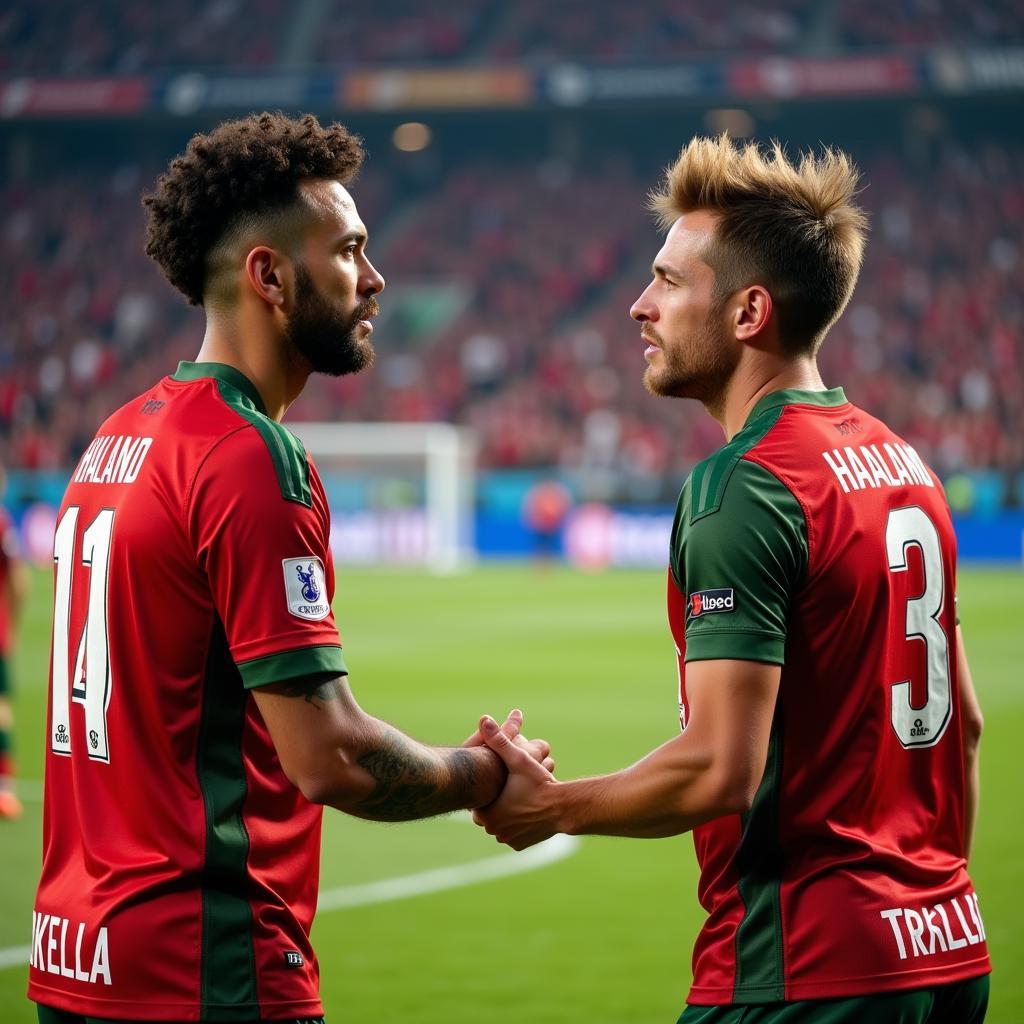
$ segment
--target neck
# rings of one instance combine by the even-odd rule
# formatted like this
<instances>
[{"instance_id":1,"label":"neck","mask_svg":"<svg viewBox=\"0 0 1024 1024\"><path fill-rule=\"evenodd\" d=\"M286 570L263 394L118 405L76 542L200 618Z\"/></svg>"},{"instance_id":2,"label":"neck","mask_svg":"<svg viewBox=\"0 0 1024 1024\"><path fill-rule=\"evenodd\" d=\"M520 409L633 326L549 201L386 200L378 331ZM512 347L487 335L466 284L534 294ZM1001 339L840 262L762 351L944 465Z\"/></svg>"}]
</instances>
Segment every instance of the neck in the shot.
<instances>
[{"instance_id":1,"label":"neck","mask_svg":"<svg viewBox=\"0 0 1024 1024\"><path fill-rule=\"evenodd\" d=\"M727 441L731 440L742 428L757 402L766 395L784 389L819 391L826 390L813 356L805 356L792 359L775 358L741 361L718 402L705 404L708 411L722 425Z\"/></svg>"},{"instance_id":2,"label":"neck","mask_svg":"<svg viewBox=\"0 0 1024 1024\"><path fill-rule=\"evenodd\" d=\"M206 334L195 361L220 363L231 366L243 373L254 385L258 391L270 418L280 422L289 407L303 390L310 371L307 367L297 366L288 356L281 338L266 330L266 325L247 325L242 317L234 317L208 310Z\"/></svg>"}]
</instances>

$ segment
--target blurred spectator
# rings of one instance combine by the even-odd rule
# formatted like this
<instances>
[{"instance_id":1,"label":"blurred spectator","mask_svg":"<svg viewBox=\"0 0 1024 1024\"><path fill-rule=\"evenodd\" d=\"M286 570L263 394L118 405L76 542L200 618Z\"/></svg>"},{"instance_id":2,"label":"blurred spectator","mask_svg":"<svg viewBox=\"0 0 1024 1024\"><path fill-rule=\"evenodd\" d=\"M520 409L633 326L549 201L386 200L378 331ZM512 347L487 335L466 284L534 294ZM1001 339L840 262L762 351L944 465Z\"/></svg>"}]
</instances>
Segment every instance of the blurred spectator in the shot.
<instances>
[{"instance_id":1,"label":"blurred spectator","mask_svg":"<svg viewBox=\"0 0 1024 1024\"><path fill-rule=\"evenodd\" d=\"M355 186L357 203L375 238L373 258L390 282L381 305L405 283L456 282L471 298L463 311L431 337L405 336L400 318L381 326L376 369L357 377L312 380L291 418L461 422L478 430L485 467L559 467L573 476L580 498L623 497L644 503L671 497L689 466L722 443L718 426L691 403L653 402L642 387L643 347L627 309L646 283L658 235L641 210L650 179L619 159L586 157L577 165L548 159L461 163L436 189L403 205L386 159ZM873 230L861 279L850 306L821 350L825 382L844 385L852 399L890 422L943 474L983 469L1006 481L1004 501L1020 501L1013 482L1024 466L1024 185L1024 150L1006 144L969 148L947 143L927 166L907 167L883 148L862 160ZM203 330L201 313L189 309L143 255L143 216L136 193L149 172L110 168L106 180L69 175L0 189L0 297L9 315L0 326L0 461L26 468L69 467L104 415L197 351Z\"/></svg>"},{"instance_id":2,"label":"blurred spectator","mask_svg":"<svg viewBox=\"0 0 1024 1024\"><path fill-rule=\"evenodd\" d=\"M838 39L845 47L921 46L1004 45L1024 39L1024 6L1017 0L839 0L836 10Z\"/></svg>"},{"instance_id":3,"label":"blurred spectator","mask_svg":"<svg viewBox=\"0 0 1024 1024\"><path fill-rule=\"evenodd\" d=\"M46 4L9 0L0 11L0 75L71 75L130 74L170 68L263 68L288 60L302 64L391 63L581 60L645 60L727 53L792 52L829 42L837 48L867 48L1006 44L1024 40L1024 7L1016 0L838 0L834 5L813 5L801 0L774 0L769 6L747 0L730 6L714 0L662 0L658 3L628 5L575 0L515 0L448 0L443 4L425 4L418 0L378 0L371 9L343 0L308 9L280 0L180 0L175 5L109 0L48 0ZM301 28L297 49L289 45L292 26ZM301 24L305 15L315 18L311 29Z\"/></svg>"},{"instance_id":4,"label":"blurred spectator","mask_svg":"<svg viewBox=\"0 0 1024 1024\"><path fill-rule=\"evenodd\" d=\"M132 74L157 68L212 66L262 67L273 63L291 5L282 0L180 0L173 4L126 2L122 0L49 0L45 3L11 0L0 13L0 73L12 75L40 74L89 75L100 73Z\"/></svg>"}]
</instances>

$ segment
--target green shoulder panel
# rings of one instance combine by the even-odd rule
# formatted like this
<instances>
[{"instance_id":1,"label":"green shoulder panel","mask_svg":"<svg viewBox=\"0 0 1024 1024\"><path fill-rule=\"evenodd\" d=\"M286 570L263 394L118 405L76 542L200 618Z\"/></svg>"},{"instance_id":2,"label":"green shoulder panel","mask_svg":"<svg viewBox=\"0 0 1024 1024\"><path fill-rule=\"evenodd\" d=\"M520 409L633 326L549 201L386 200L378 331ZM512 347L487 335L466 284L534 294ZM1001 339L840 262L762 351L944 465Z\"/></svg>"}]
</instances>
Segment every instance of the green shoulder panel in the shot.
<instances>
[{"instance_id":1,"label":"green shoulder panel","mask_svg":"<svg viewBox=\"0 0 1024 1024\"><path fill-rule=\"evenodd\" d=\"M308 459L304 446L286 427L265 415L247 394L230 382L218 376L217 387L225 402L256 429L265 443L273 463L283 498L312 508Z\"/></svg>"},{"instance_id":2,"label":"green shoulder panel","mask_svg":"<svg viewBox=\"0 0 1024 1024\"><path fill-rule=\"evenodd\" d=\"M712 514L720 508L730 478L741 458L750 451L765 437L781 416L784 406L779 406L769 409L749 422L730 442L695 467L691 477L690 502L690 524L702 516Z\"/></svg>"},{"instance_id":3,"label":"green shoulder panel","mask_svg":"<svg viewBox=\"0 0 1024 1024\"><path fill-rule=\"evenodd\" d=\"M807 531L802 507L786 485L762 465L744 458L777 420L778 411L773 409L696 470L681 493L672 540L671 562L673 574L687 598L686 661L732 658L783 664L791 607L806 574L808 559Z\"/></svg>"}]
</instances>

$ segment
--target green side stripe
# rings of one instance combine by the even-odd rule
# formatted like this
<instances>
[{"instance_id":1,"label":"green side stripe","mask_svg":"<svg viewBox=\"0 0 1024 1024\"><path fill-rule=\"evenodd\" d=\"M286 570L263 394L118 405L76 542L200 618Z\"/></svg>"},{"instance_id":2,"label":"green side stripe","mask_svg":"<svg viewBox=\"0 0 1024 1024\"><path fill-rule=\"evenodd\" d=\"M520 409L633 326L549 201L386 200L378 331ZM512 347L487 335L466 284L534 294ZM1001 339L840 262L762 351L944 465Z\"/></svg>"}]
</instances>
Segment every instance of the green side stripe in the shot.
<instances>
[{"instance_id":1,"label":"green side stripe","mask_svg":"<svg viewBox=\"0 0 1024 1024\"><path fill-rule=\"evenodd\" d=\"M322 673L341 675L348 674L341 647L334 645L323 645L292 650L245 661L237 665L246 689L257 687L285 680Z\"/></svg>"},{"instance_id":2,"label":"green side stripe","mask_svg":"<svg viewBox=\"0 0 1024 1024\"><path fill-rule=\"evenodd\" d=\"M690 517L691 525L699 518L716 512L720 507L731 475L739 461L766 436L782 414L785 405L779 405L766 410L763 414L751 420L732 440L703 462L694 472L695 481L699 472L704 475L700 489L695 485L692 491Z\"/></svg>"},{"instance_id":3,"label":"green side stripe","mask_svg":"<svg viewBox=\"0 0 1024 1024\"><path fill-rule=\"evenodd\" d=\"M749 811L741 817L743 831L735 862L739 873L738 890L746 911L736 933L736 973L733 998L735 1004L781 1000L785 999L783 937L780 897L783 858L778 836L778 806L782 774L781 695L775 711L769 744L765 772Z\"/></svg>"},{"instance_id":4,"label":"green side stripe","mask_svg":"<svg viewBox=\"0 0 1024 1024\"><path fill-rule=\"evenodd\" d=\"M268 449L274 465L282 495L286 499L312 507L312 501L306 452L300 441L282 425L260 413L250 398L232 384L217 377L217 386L226 403L258 431Z\"/></svg>"},{"instance_id":5,"label":"green side stripe","mask_svg":"<svg viewBox=\"0 0 1024 1024\"><path fill-rule=\"evenodd\" d=\"M259 1017L251 907L249 902L247 861L250 841L242 817L247 791L242 742L247 696L229 654L223 627L218 618L215 623L208 654L202 696L202 710L197 757L197 772L204 802L206 829L202 892L201 1015L203 1020L244 1021Z\"/></svg>"}]
</instances>

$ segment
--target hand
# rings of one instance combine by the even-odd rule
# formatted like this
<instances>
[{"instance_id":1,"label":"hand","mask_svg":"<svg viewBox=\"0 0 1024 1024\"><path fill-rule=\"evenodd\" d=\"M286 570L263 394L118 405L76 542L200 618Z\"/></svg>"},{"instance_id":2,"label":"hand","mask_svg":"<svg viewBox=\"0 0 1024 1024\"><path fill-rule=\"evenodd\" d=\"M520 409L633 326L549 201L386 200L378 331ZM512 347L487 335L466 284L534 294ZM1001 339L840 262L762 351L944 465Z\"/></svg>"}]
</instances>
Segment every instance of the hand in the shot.
<instances>
[{"instance_id":1,"label":"hand","mask_svg":"<svg viewBox=\"0 0 1024 1024\"><path fill-rule=\"evenodd\" d=\"M493 803L474 811L473 820L501 842L519 851L547 839L559 831L555 818L555 787L559 785L547 768L506 734L489 715L480 720L479 732L488 746L504 761L508 771L505 787Z\"/></svg>"},{"instance_id":2,"label":"hand","mask_svg":"<svg viewBox=\"0 0 1024 1024\"><path fill-rule=\"evenodd\" d=\"M523 722L523 712L518 709L513 709L499 730L519 747L529 753L531 757L545 768L549 772L553 772L555 768L555 761L550 756L550 744L541 739L528 740L520 734ZM479 727L463 744L464 747L485 746L485 738Z\"/></svg>"}]
</instances>

